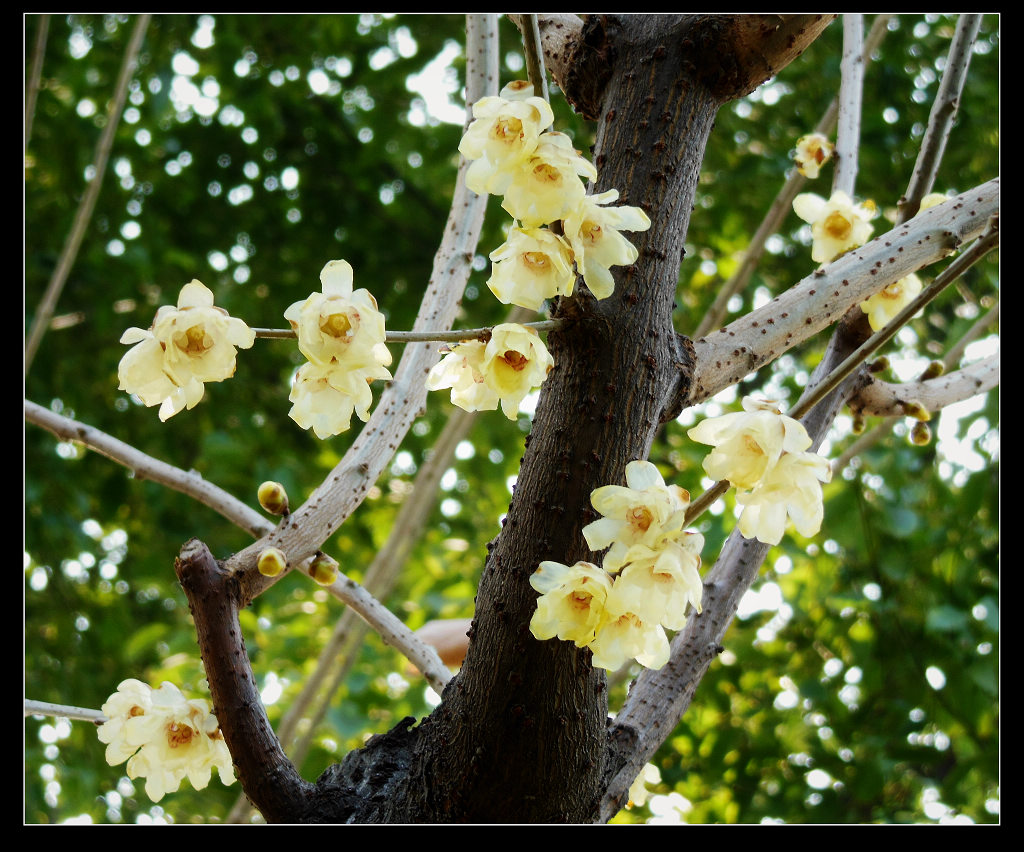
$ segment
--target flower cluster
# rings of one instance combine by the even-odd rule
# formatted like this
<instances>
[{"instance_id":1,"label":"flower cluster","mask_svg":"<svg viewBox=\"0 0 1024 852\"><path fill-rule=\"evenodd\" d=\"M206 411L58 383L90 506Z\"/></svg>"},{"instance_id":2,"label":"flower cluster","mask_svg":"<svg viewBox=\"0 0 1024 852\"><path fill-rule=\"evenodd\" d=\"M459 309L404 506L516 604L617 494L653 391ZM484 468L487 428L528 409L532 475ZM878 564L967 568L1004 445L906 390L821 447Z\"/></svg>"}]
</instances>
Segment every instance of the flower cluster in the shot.
<instances>
[{"instance_id":1,"label":"flower cluster","mask_svg":"<svg viewBox=\"0 0 1024 852\"><path fill-rule=\"evenodd\" d=\"M746 397L741 401L745 411L730 413L704 421L688 431L689 438L716 448L704 459L703 466L708 475L717 480L726 480L737 489L736 500L743 508L739 526L742 536L775 545L781 540L788 518L802 536L812 536L819 531L823 517L822 484L832 478L828 461L815 453L807 451L812 442L803 426L794 419L782 414L774 401Z\"/></svg>"},{"instance_id":2,"label":"flower cluster","mask_svg":"<svg viewBox=\"0 0 1024 852\"><path fill-rule=\"evenodd\" d=\"M167 793L176 791L186 776L195 789L204 789L209 783L215 767L223 784L231 784L234 780L232 761L215 716L210 712L208 703L201 699L187 700L173 683L165 682L156 690L135 679L126 679L100 708L108 720L98 728L98 739L106 744L105 759L111 767L127 760L128 778L145 778L145 792L156 803Z\"/></svg>"},{"instance_id":3,"label":"flower cluster","mask_svg":"<svg viewBox=\"0 0 1024 852\"><path fill-rule=\"evenodd\" d=\"M119 341L124 344L136 344L122 358L118 366L119 389L137 395L146 406L160 405L159 416L163 422L184 408L192 409L204 396L204 382L218 382L233 376L236 364L236 347L250 348L256 335L242 320L229 316L225 309L214 306L213 293L198 280L193 280L180 291L176 307L160 306L150 330L132 327L126 330Z\"/></svg>"},{"instance_id":4,"label":"flower cluster","mask_svg":"<svg viewBox=\"0 0 1024 852\"><path fill-rule=\"evenodd\" d=\"M583 560L570 567L554 561L543 561L529 580L540 596L529 629L540 640L557 637L593 651L593 665L613 671L632 659L649 668L658 669L668 661L669 647L665 629L678 630L685 624L687 608L701 609L702 585L699 573L703 536L682 530L690 494L677 486L666 485L656 466L646 461L633 461L626 466L626 486L608 485L592 491L591 504L603 516L582 529L591 550L608 549L602 567Z\"/></svg>"},{"instance_id":5,"label":"flower cluster","mask_svg":"<svg viewBox=\"0 0 1024 852\"><path fill-rule=\"evenodd\" d=\"M491 253L492 273L487 285L501 302L538 310L546 298L571 295L578 272L597 299L609 297L614 287L609 266L634 264L638 252L619 231L646 231L652 223L641 209L628 206L606 207L618 199L617 189L588 197L580 178L596 181L597 168L575 150L569 136L549 129L555 118L545 99L534 96L532 84L518 80L503 88L499 96L482 98L473 107L474 119L460 143L459 151L472 162L467 172L466 185L477 194L503 195L502 207L514 218L506 243ZM545 227L561 221L561 234Z\"/></svg>"},{"instance_id":6,"label":"flower cluster","mask_svg":"<svg viewBox=\"0 0 1024 852\"><path fill-rule=\"evenodd\" d=\"M861 309L868 315L869 323L873 331L879 331L888 323L922 291L922 283L916 274L911 274L889 285L860 304Z\"/></svg>"},{"instance_id":7,"label":"flower cluster","mask_svg":"<svg viewBox=\"0 0 1024 852\"><path fill-rule=\"evenodd\" d=\"M507 323L494 326L487 342L472 340L457 344L428 374L427 389L432 390L451 388L451 401L466 411L495 410L500 402L503 413L510 419L515 420L522 400L535 387L540 385L553 365L553 359L535 330L515 323Z\"/></svg>"},{"instance_id":8,"label":"flower cluster","mask_svg":"<svg viewBox=\"0 0 1024 852\"><path fill-rule=\"evenodd\" d=\"M820 133L812 133L802 136L797 142L794 160L800 174L810 179L818 178L820 168L832 158L834 151L834 146L826 136Z\"/></svg>"},{"instance_id":9,"label":"flower cluster","mask_svg":"<svg viewBox=\"0 0 1024 852\"><path fill-rule=\"evenodd\" d=\"M813 241L811 258L817 263L827 263L849 250L863 245L871 236L874 227L869 223L877 211L871 201L856 205L844 191L837 191L827 200L813 193L804 193L796 196L793 202L793 208L797 215L811 226Z\"/></svg>"},{"instance_id":10,"label":"flower cluster","mask_svg":"<svg viewBox=\"0 0 1024 852\"><path fill-rule=\"evenodd\" d=\"M289 416L304 429L311 428L321 440L348 430L353 412L366 422L373 397L369 386L375 379L392 379L388 366L392 358L385 344L385 321L372 295L365 289L353 290L353 269L344 259L327 262L320 274L322 291L290 306L283 314L297 334L299 350L309 360L297 371L288 400L293 403Z\"/></svg>"}]
</instances>

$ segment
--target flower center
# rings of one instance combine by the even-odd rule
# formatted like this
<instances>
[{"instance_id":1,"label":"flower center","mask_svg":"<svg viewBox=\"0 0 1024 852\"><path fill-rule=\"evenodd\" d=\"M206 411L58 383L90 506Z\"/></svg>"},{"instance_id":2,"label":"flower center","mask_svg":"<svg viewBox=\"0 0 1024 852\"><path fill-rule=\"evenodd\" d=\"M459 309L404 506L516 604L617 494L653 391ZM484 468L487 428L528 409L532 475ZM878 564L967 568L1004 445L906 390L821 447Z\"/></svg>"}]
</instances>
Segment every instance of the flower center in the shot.
<instances>
[{"instance_id":1,"label":"flower center","mask_svg":"<svg viewBox=\"0 0 1024 852\"><path fill-rule=\"evenodd\" d=\"M522 256L523 261L526 266L531 267L538 271L545 271L550 264L550 260L546 254L539 252L529 251L531 252L525 252Z\"/></svg>"},{"instance_id":2,"label":"flower center","mask_svg":"<svg viewBox=\"0 0 1024 852\"><path fill-rule=\"evenodd\" d=\"M515 142L523 136L523 128L522 123L517 117L504 120L500 120L494 125L493 135L496 140L508 143Z\"/></svg>"},{"instance_id":3,"label":"flower center","mask_svg":"<svg viewBox=\"0 0 1024 852\"><path fill-rule=\"evenodd\" d=\"M200 355L214 345L213 338L207 334L203 326L198 325L190 328L183 334L175 335L175 345L184 352L191 356Z\"/></svg>"},{"instance_id":4,"label":"flower center","mask_svg":"<svg viewBox=\"0 0 1024 852\"><path fill-rule=\"evenodd\" d=\"M177 748L183 746L187 746L191 741L195 732L188 726L179 726L177 722L172 722L167 727L167 741L170 748Z\"/></svg>"},{"instance_id":5,"label":"flower center","mask_svg":"<svg viewBox=\"0 0 1024 852\"><path fill-rule=\"evenodd\" d=\"M143 708L137 705L133 705L128 714L130 718L133 717L140 716L146 714Z\"/></svg>"},{"instance_id":6,"label":"flower center","mask_svg":"<svg viewBox=\"0 0 1024 852\"><path fill-rule=\"evenodd\" d=\"M337 313L329 316L321 323L320 328L323 333L337 338L350 337L349 333L352 328L352 323L348 316L344 313Z\"/></svg>"},{"instance_id":7,"label":"flower center","mask_svg":"<svg viewBox=\"0 0 1024 852\"><path fill-rule=\"evenodd\" d=\"M560 172L548 163L541 162L533 168L533 173L538 182L553 183L559 182L561 178Z\"/></svg>"},{"instance_id":8,"label":"flower center","mask_svg":"<svg viewBox=\"0 0 1024 852\"><path fill-rule=\"evenodd\" d=\"M753 438L749 434L744 434L742 437L743 445L748 452L752 454L762 456L766 454L762 446Z\"/></svg>"},{"instance_id":9,"label":"flower center","mask_svg":"<svg viewBox=\"0 0 1024 852\"><path fill-rule=\"evenodd\" d=\"M592 596L584 592L578 591L571 594L569 600L571 608L578 612L588 611L591 606Z\"/></svg>"},{"instance_id":10,"label":"flower center","mask_svg":"<svg viewBox=\"0 0 1024 852\"><path fill-rule=\"evenodd\" d=\"M824 225L824 229L829 236L838 240L848 240L852 232L852 223L844 216L838 212L832 212L825 220Z\"/></svg>"},{"instance_id":11,"label":"flower center","mask_svg":"<svg viewBox=\"0 0 1024 852\"><path fill-rule=\"evenodd\" d=\"M602 229L600 225L593 222L588 221L583 223L581 230L581 235L593 245L600 239Z\"/></svg>"},{"instance_id":12,"label":"flower center","mask_svg":"<svg viewBox=\"0 0 1024 852\"><path fill-rule=\"evenodd\" d=\"M650 510L645 506L639 506L631 509L628 514L630 525L641 532L647 532L653 521L653 515Z\"/></svg>"},{"instance_id":13,"label":"flower center","mask_svg":"<svg viewBox=\"0 0 1024 852\"><path fill-rule=\"evenodd\" d=\"M528 362L527 357L522 353L515 350L507 350L501 357L512 369L518 372L525 368Z\"/></svg>"}]
</instances>

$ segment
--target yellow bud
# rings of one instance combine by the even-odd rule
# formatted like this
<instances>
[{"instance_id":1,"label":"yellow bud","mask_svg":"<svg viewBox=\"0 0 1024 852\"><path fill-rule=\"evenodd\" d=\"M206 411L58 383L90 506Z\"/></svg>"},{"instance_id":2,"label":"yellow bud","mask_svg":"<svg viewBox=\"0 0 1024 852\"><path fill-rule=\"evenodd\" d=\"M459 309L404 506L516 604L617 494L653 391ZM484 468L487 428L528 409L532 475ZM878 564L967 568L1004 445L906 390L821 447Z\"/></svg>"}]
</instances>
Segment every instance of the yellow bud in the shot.
<instances>
[{"instance_id":1,"label":"yellow bud","mask_svg":"<svg viewBox=\"0 0 1024 852\"><path fill-rule=\"evenodd\" d=\"M883 355L878 358L866 366L868 370L873 373L879 373L889 368L890 364L888 357Z\"/></svg>"},{"instance_id":2,"label":"yellow bud","mask_svg":"<svg viewBox=\"0 0 1024 852\"><path fill-rule=\"evenodd\" d=\"M331 557L320 552L313 560L310 565L310 575L314 581L321 585L327 586L333 584L337 578L338 574L338 562Z\"/></svg>"},{"instance_id":3,"label":"yellow bud","mask_svg":"<svg viewBox=\"0 0 1024 852\"><path fill-rule=\"evenodd\" d=\"M273 481L266 481L259 486L258 493L258 501L265 510L276 515L284 515L288 513L289 509L288 497L284 487L281 483Z\"/></svg>"},{"instance_id":4,"label":"yellow bud","mask_svg":"<svg viewBox=\"0 0 1024 852\"><path fill-rule=\"evenodd\" d=\"M911 400L900 403L905 414L919 421L925 422L931 420L931 414L922 403L916 400Z\"/></svg>"},{"instance_id":5,"label":"yellow bud","mask_svg":"<svg viewBox=\"0 0 1024 852\"><path fill-rule=\"evenodd\" d=\"M939 377L945 373L945 366L941 361L933 360L923 372L920 377L920 380L927 380Z\"/></svg>"},{"instance_id":6,"label":"yellow bud","mask_svg":"<svg viewBox=\"0 0 1024 852\"><path fill-rule=\"evenodd\" d=\"M931 430L927 423L923 422L916 422L910 433L910 440L914 445L921 446L927 445L931 440Z\"/></svg>"},{"instance_id":7,"label":"yellow bud","mask_svg":"<svg viewBox=\"0 0 1024 852\"><path fill-rule=\"evenodd\" d=\"M866 423L864 416L858 413L853 416L852 429L853 433L858 435L863 433Z\"/></svg>"},{"instance_id":8,"label":"yellow bud","mask_svg":"<svg viewBox=\"0 0 1024 852\"><path fill-rule=\"evenodd\" d=\"M269 577L274 577L281 573L287 566L288 563L287 558L283 551L275 547L268 547L261 551L258 557L257 564L258 569L262 575Z\"/></svg>"}]
</instances>

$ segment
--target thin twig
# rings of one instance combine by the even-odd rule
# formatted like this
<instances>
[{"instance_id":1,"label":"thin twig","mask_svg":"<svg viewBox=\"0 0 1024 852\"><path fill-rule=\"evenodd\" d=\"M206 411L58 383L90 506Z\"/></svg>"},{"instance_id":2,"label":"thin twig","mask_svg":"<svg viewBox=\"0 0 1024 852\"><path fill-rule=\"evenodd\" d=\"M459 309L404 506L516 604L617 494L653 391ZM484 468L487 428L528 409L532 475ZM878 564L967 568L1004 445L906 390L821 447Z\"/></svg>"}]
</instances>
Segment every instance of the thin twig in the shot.
<instances>
[{"instance_id":1,"label":"thin twig","mask_svg":"<svg viewBox=\"0 0 1024 852\"><path fill-rule=\"evenodd\" d=\"M39 715L87 721L92 722L98 726L108 720L101 711L79 707L25 699L24 704L24 717Z\"/></svg>"},{"instance_id":2,"label":"thin twig","mask_svg":"<svg viewBox=\"0 0 1024 852\"><path fill-rule=\"evenodd\" d=\"M53 273L34 316L25 348L24 372L27 376L42 338L46 331L60 295L73 266L93 212L102 185L108 159L127 94L128 85L135 70L138 54L152 14L139 15L128 44L107 114L105 125L93 157L93 174L76 212L75 218Z\"/></svg>"},{"instance_id":3,"label":"thin twig","mask_svg":"<svg viewBox=\"0 0 1024 852\"><path fill-rule=\"evenodd\" d=\"M488 340L492 334L493 326L470 329L463 329L444 331L386 331L385 342L392 343L428 342L432 341L447 342L462 342L472 340ZM252 328L257 338L280 339L293 339L297 336L295 330L287 329ZM562 328L566 322L563 318L542 321L519 323L525 327L531 328L539 332L546 332Z\"/></svg>"},{"instance_id":4,"label":"thin twig","mask_svg":"<svg viewBox=\"0 0 1024 852\"><path fill-rule=\"evenodd\" d=\"M32 61L25 97L25 117L24 142L27 154L34 118L37 98L40 86L41 75L46 43L48 34L50 14L41 15L34 45Z\"/></svg>"}]
</instances>

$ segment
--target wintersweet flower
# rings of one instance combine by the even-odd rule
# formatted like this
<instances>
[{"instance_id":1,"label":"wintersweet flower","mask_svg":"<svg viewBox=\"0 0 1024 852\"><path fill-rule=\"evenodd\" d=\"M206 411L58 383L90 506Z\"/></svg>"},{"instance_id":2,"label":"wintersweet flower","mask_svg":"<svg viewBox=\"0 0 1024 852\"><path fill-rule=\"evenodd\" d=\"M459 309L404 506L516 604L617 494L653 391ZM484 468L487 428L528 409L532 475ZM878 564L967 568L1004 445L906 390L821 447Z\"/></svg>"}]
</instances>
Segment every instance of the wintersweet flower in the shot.
<instances>
[{"instance_id":1,"label":"wintersweet flower","mask_svg":"<svg viewBox=\"0 0 1024 852\"><path fill-rule=\"evenodd\" d=\"M553 360L537 331L515 323L507 323L493 326L491 337L485 347L480 368L487 386L494 391L506 416L513 421L517 418L520 404L526 395L534 388L542 384L553 365Z\"/></svg>"},{"instance_id":2,"label":"wintersweet flower","mask_svg":"<svg viewBox=\"0 0 1024 852\"><path fill-rule=\"evenodd\" d=\"M575 643L577 647L583 647L593 640L604 615L604 605L613 584L607 573L592 563L581 561L570 567L554 561L543 561L530 578L530 584L541 595L537 601L537 608L530 622L531 633L541 641L555 637Z\"/></svg>"},{"instance_id":3,"label":"wintersweet flower","mask_svg":"<svg viewBox=\"0 0 1024 852\"><path fill-rule=\"evenodd\" d=\"M651 792L649 786L661 784L662 779L660 771L654 764L646 763L630 787L628 793L627 807L644 805Z\"/></svg>"},{"instance_id":4,"label":"wintersweet flower","mask_svg":"<svg viewBox=\"0 0 1024 852\"><path fill-rule=\"evenodd\" d=\"M879 331L887 324L921 292L922 283L916 274L911 274L889 285L860 304L861 309L867 314L871 328L875 331Z\"/></svg>"},{"instance_id":5,"label":"wintersweet flower","mask_svg":"<svg viewBox=\"0 0 1024 852\"><path fill-rule=\"evenodd\" d=\"M550 127L555 118L550 106L543 98L532 96L533 86L520 80L505 87L500 95L480 99L473 106L474 121L470 125L459 145L459 151L472 162L466 174L466 186L478 194L504 194L516 168L532 154L543 131Z\"/></svg>"},{"instance_id":6,"label":"wintersweet flower","mask_svg":"<svg viewBox=\"0 0 1024 852\"><path fill-rule=\"evenodd\" d=\"M643 555L640 547L633 548L632 557L614 580L615 594L609 608L619 607L624 611L636 613L643 620L657 623L671 630L681 629L686 624L688 607L701 612L702 582L699 574L700 554L704 542L702 534L690 532L665 542L656 550L647 549Z\"/></svg>"},{"instance_id":7,"label":"wintersweet flower","mask_svg":"<svg viewBox=\"0 0 1024 852\"><path fill-rule=\"evenodd\" d=\"M545 228L513 228L509 232L506 242L491 253L492 273L486 285L503 304L513 304L539 311L545 299L571 295L575 282L572 253L567 241Z\"/></svg>"},{"instance_id":8,"label":"wintersweet flower","mask_svg":"<svg viewBox=\"0 0 1024 852\"><path fill-rule=\"evenodd\" d=\"M744 412L735 412L707 419L687 432L690 439L716 447L703 461L704 470L715 480L726 480L739 489L751 489L776 465L783 453L801 452L810 446L811 440L803 426L796 420L780 413L776 401L761 401L746 396L742 401Z\"/></svg>"},{"instance_id":9,"label":"wintersweet flower","mask_svg":"<svg viewBox=\"0 0 1024 852\"><path fill-rule=\"evenodd\" d=\"M845 192L837 191L827 200L813 193L804 193L796 196L793 202L793 209L800 218L811 225L813 240L811 259L819 263L827 263L849 250L864 244L874 231L870 221L875 213L873 203L855 204Z\"/></svg>"},{"instance_id":10,"label":"wintersweet flower","mask_svg":"<svg viewBox=\"0 0 1024 852\"><path fill-rule=\"evenodd\" d=\"M924 196L919 203L919 213L926 210L943 203L948 200L948 196L944 193L940 192L933 192Z\"/></svg>"},{"instance_id":11,"label":"wintersweet flower","mask_svg":"<svg viewBox=\"0 0 1024 852\"><path fill-rule=\"evenodd\" d=\"M627 611L614 615L608 615L589 647L593 654L592 665L611 671L616 670L632 659L649 669L659 669L668 661L670 650L668 640L663 627L655 621L645 620L635 613ZM614 586L605 602L610 613L616 593Z\"/></svg>"},{"instance_id":12,"label":"wintersweet flower","mask_svg":"<svg viewBox=\"0 0 1024 852\"><path fill-rule=\"evenodd\" d=\"M637 546L656 551L666 540L680 536L689 500L689 493L676 485L667 485L655 465L642 459L628 463L625 470L626 486L610 485L597 488L591 494L591 504L603 517L585 526L582 531L589 547L596 551L611 546L604 559L604 569L611 571L619 570L630 557L630 550Z\"/></svg>"},{"instance_id":13,"label":"wintersweet flower","mask_svg":"<svg viewBox=\"0 0 1024 852\"><path fill-rule=\"evenodd\" d=\"M192 409L204 396L204 382L218 382L233 376L236 364L236 347L250 348L256 335L242 320L229 316L226 310L214 306L213 293L195 278L180 291L176 307L166 306L159 307L151 329L128 328L119 342L134 345L121 359L118 370L119 388L139 397L146 406L160 405L159 416L163 422L184 408Z\"/></svg>"},{"instance_id":14,"label":"wintersweet flower","mask_svg":"<svg viewBox=\"0 0 1024 852\"><path fill-rule=\"evenodd\" d=\"M187 700L173 684L165 682L156 691L137 681L127 679L102 707L109 720L98 731L99 740L108 743L107 760L112 766L127 759L127 773L130 778L146 777L145 790L153 801L159 801L167 793L177 790L182 779L187 777L195 789L204 789L208 784L215 767L223 784L234 782L232 761L214 715L210 714L208 702L201 699Z\"/></svg>"},{"instance_id":15,"label":"wintersweet flower","mask_svg":"<svg viewBox=\"0 0 1024 852\"><path fill-rule=\"evenodd\" d=\"M801 174L810 179L818 178L820 167L830 160L834 151L834 146L825 135L818 133L811 133L803 136L798 140L794 159L798 170Z\"/></svg>"},{"instance_id":16,"label":"wintersweet flower","mask_svg":"<svg viewBox=\"0 0 1024 852\"><path fill-rule=\"evenodd\" d=\"M466 411L495 410L499 401L496 391L486 382L483 365L487 345L478 339L460 343L452 347L442 360L432 368L428 375L426 383L427 389L432 391L451 388L451 402Z\"/></svg>"},{"instance_id":17,"label":"wintersweet flower","mask_svg":"<svg viewBox=\"0 0 1024 852\"><path fill-rule=\"evenodd\" d=\"M755 538L767 544L778 544L784 533L788 517L800 534L807 537L815 535L820 529L823 517L823 504L822 483L830 481L831 471L827 460L813 452L796 452L784 454L756 488L748 492L736 493L737 502L744 507L739 522L740 533L747 538Z\"/></svg>"},{"instance_id":18,"label":"wintersweet flower","mask_svg":"<svg viewBox=\"0 0 1024 852\"><path fill-rule=\"evenodd\" d=\"M619 194L615 189L596 195L587 196L565 216L563 224L564 232L574 255L576 266L593 295L599 300L610 296L614 289L614 282L609 267L616 265L632 265L638 257L638 251L619 231L644 231L650 228L652 222L641 208L629 206L609 207L602 206L618 200Z\"/></svg>"},{"instance_id":19,"label":"wintersweet flower","mask_svg":"<svg viewBox=\"0 0 1024 852\"><path fill-rule=\"evenodd\" d=\"M307 299L293 303L283 314L296 332L300 351L311 362L323 365L344 365L348 367L370 367L374 370L391 363L391 356L385 344L385 319L372 295L365 289L353 290L353 269L345 260L333 260L326 264L320 274L323 292L311 294Z\"/></svg>"},{"instance_id":20,"label":"wintersweet flower","mask_svg":"<svg viewBox=\"0 0 1024 852\"><path fill-rule=\"evenodd\" d=\"M503 209L527 227L536 227L563 219L585 196L586 190L579 177L584 176L593 181L597 179L597 170L591 162L580 155L567 135L557 132L548 132L541 135L531 156L517 167L504 191Z\"/></svg>"},{"instance_id":21,"label":"wintersweet flower","mask_svg":"<svg viewBox=\"0 0 1024 852\"><path fill-rule=\"evenodd\" d=\"M325 439L349 429L353 412L364 422L369 419L369 409L372 404L372 393L368 385L375 379L391 378L390 373L383 366L349 369L343 366L326 366L308 361L296 373L289 396L289 401L293 403L288 415L303 429L312 429L319 439Z\"/></svg>"}]
</instances>

